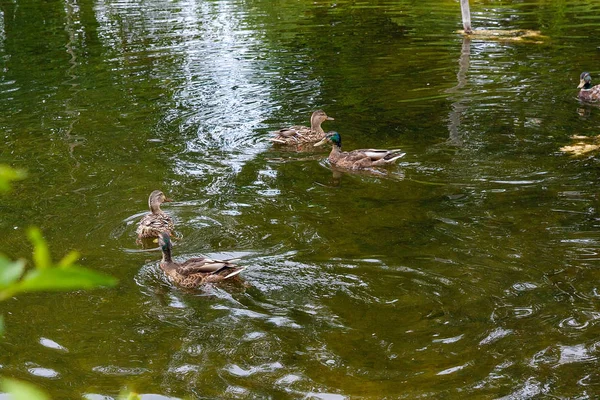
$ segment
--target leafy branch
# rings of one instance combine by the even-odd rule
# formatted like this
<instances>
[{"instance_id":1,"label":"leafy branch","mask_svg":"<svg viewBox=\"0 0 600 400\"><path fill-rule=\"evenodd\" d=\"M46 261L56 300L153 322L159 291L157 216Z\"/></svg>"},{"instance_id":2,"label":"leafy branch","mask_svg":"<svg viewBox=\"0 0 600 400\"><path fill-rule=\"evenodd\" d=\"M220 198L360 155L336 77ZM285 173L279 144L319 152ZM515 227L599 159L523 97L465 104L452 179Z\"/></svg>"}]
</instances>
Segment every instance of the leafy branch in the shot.
<instances>
[{"instance_id":1,"label":"leafy branch","mask_svg":"<svg viewBox=\"0 0 600 400\"><path fill-rule=\"evenodd\" d=\"M28 237L34 247L33 252L34 268L26 271L26 261L22 259L15 261L10 260L4 256L0 255L0 302L21 293L43 291L63 291L85 289L91 289L99 287L109 287L117 284L117 279L105 274L81 267L74 262L80 257L77 252L71 251L57 263L52 262L47 244L38 228L29 228Z\"/></svg>"},{"instance_id":2,"label":"leafy branch","mask_svg":"<svg viewBox=\"0 0 600 400\"><path fill-rule=\"evenodd\" d=\"M14 169L6 165L0 164L0 192L8 192L11 188L11 182L20 180L24 179L27 175L25 171L17 169Z\"/></svg>"},{"instance_id":3,"label":"leafy branch","mask_svg":"<svg viewBox=\"0 0 600 400\"><path fill-rule=\"evenodd\" d=\"M111 276L82 267L76 264L79 254L74 251L68 252L57 264L52 261L47 243L38 228L29 228L27 232L28 237L33 246L33 268L27 269L27 262L23 259L13 261L0 253L0 302L22 293L44 291L64 291L116 286L118 280ZM18 400L48 400L49 396L34 385L26 382L8 378L0 378L0 391L8 393L11 399ZM11 183L26 178L26 172L0 164L0 192L7 192L12 188ZM120 398L127 399L138 399L134 393L125 394ZM2 316L0 314L0 335L2 335L4 328Z\"/></svg>"}]
</instances>

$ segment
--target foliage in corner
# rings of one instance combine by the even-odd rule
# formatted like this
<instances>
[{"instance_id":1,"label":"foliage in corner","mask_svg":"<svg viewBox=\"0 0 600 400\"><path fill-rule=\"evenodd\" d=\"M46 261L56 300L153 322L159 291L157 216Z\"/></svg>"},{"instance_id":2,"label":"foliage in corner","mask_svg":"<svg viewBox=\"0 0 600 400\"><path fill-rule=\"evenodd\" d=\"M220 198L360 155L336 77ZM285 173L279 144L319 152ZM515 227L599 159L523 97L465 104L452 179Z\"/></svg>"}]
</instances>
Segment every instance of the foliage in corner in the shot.
<instances>
[{"instance_id":1,"label":"foliage in corner","mask_svg":"<svg viewBox=\"0 0 600 400\"><path fill-rule=\"evenodd\" d=\"M117 279L111 276L88 269L75 264L80 255L72 250L57 263L52 262L48 246L38 228L29 228L28 237L33 245L33 268L26 269L27 262L22 259L13 261L0 253L0 302L20 293L42 291L63 291L113 286L117 285ZM18 400L49 400L49 396L33 384L9 378L0 378L0 393L8 393L11 399ZM8 192L11 188L11 182L24 179L26 175L24 171L14 169L5 165L0 165L0 192ZM4 320L0 314L0 337L4 330Z\"/></svg>"},{"instance_id":2,"label":"foliage in corner","mask_svg":"<svg viewBox=\"0 0 600 400\"><path fill-rule=\"evenodd\" d=\"M33 252L34 268L26 270L26 260L11 261L0 254L0 302L20 293L42 291L62 291L84 289L91 289L99 287L108 287L116 285L117 279L111 276L78 266L75 262L79 257L78 253L73 251L64 256L58 263L53 263L50 257L50 253L46 242L37 228L29 228L28 236L34 247Z\"/></svg>"},{"instance_id":3,"label":"foliage in corner","mask_svg":"<svg viewBox=\"0 0 600 400\"><path fill-rule=\"evenodd\" d=\"M12 400L48 400L51 398L49 396L35 386L29 383L13 379L5 378L0 380L0 391L10 394Z\"/></svg>"},{"instance_id":4,"label":"foliage in corner","mask_svg":"<svg viewBox=\"0 0 600 400\"><path fill-rule=\"evenodd\" d=\"M11 188L11 182L24 179L27 175L25 171L17 169L14 169L6 165L0 164L0 192L8 192Z\"/></svg>"},{"instance_id":5,"label":"foliage in corner","mask_svg":"<svg viewBox=\"0 0 600 400\"><path fill-rule=\"evenodd\" d=\"M136 393L134 391L126 390L121 392L118 398L118 400L141 400L141 396L140 396Z\"/></svg>"}]
</instances>

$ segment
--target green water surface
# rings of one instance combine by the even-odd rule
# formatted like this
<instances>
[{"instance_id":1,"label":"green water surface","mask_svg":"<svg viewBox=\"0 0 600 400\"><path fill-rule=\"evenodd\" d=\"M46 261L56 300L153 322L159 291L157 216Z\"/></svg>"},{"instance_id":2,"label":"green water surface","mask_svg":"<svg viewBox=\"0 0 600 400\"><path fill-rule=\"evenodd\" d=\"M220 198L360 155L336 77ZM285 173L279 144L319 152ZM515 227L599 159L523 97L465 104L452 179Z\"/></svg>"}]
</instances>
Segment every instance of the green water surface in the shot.
<instances>
[{"instance_id":1,"label":"green water surface","mask_svg":"<svg viewBox=\"0 0 600 400\"><path fill-rule=\"evenodd\" d=\"M57 399L114 399L123 388L141 393L143 398L254 399L593 399L600 396L600 223L598 189L600 166L595 151L575 158L560 149L575 142L571 135L600 136L600 108L577 102L578 74L587 69L600 84L600 2L594 0L471 1L474 28L540 30L545 37L538 43L462 39L458 1L154 0L0 0L0 162L28 170L29 177L0 199L0 250L12 258L31 257L25 228L38 225L50 243L55 260L74 248L83 254L81 265L119 277L119 287L91 292L25 294L0 304L7 330L0 344L0 375L32 381ZM210 286L194 292L180 290L161 275L158 251L143 251L135 242L136 223L147 210L148 194L159 188L176 201L162 207L175 218L179 238L173 250L177 260L202 255L240 257L245 285ZM307 124L312 111L321 108L336 119L322 125L343 135L344 148L401 148L407 153L398 164L379 174L334 172L326 160L328 148L302 153L270 145L268 132L294 124Z\"/></svg>"}]
</instances>

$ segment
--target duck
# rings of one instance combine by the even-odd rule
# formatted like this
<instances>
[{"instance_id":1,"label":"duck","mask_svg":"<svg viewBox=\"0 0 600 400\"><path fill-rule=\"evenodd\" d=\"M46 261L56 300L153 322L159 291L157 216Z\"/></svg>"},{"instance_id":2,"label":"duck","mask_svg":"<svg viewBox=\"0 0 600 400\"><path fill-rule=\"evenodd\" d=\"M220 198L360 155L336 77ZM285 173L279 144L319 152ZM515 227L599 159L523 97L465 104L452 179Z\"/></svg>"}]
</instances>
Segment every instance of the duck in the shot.
<instances>
[{"instance_id":1,"label":"duck","mask_svg":"<svg viewBox=\"0 0 600 400\"><path fill-rule=\"evenodd\" d=\"M171 253L172 247L169 232L161 232L158 239L159 246L162 252L162 258L159 265L161 269L174 283L183 288L193 289L208 283L215 283L235 277L246 268L238 266L231 262L235 259L221 260L202 257L189 259L181 263L173 262Z\"/></svg>"},{"instance_id":2,"label":"duck","mask_svg":"<svg viewBox=\"0 0 600 400\"><path fill-rule=\"evenodd\" d=\"M269 140L275 143L287 145L294 145L319 142L324 137L325 133L321 126L324 121L330 120L334 120L334 118L329 116L322 110L317 110L312 113L310 121L311 121L311 127L303 126L294 126L280 129L280 130L272 132L275 136Z\"/></svg>"},{"instance_id":3,"label":"duck","mask_svg":"<svg viewBox=\"0 0 600 400\"><path fill-rule=\"evenodd\" d=\"M165 202L171 202L172 200L166 197L162 191L158 190L154 190L149 196L148 202L149 208L151 212L147 214L142 218L136 231L139 239L152 238L156 238L163 232L173 233L174 229L174 223L171 217L163 211L161 210L160 205Z\"/></svg>"},{"instance_id":4,"label":"duck","mask_svg":"<svg viewBox=\"0 0 600 400\"><path fill-rule=\"evenodd\" d=\"M335 167L354 170L367 169L373 167L377 167L391 164L406 154L398 149L391 150L377 149L359 149L348 152L343 152L341 135L338 132L332 131L327 133L323 139L313 145L320 146L328 142L332 142L332 149L328 157L330 164Z\"/></svg>"},{"instance_id":5,"label":"duck","mask_svg":"<svg viewBox=\"0 0 600 400\"><path fill-rule=\"evenodd\" d=\"M582 72L580 76L580 84L577 86L580 90L578 96L580 100L588 102L595 102L600 101L600 85L592 86L591 82L592 80L591 76L589 72Z\"/></svg>"}]
</instances>

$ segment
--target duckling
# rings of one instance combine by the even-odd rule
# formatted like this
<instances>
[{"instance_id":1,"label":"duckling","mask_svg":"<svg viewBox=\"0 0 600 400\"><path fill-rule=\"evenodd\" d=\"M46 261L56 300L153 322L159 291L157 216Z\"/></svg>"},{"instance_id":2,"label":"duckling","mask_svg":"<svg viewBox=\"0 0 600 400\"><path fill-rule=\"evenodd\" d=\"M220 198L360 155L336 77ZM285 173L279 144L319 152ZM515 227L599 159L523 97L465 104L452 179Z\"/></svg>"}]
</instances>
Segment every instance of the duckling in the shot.
<instances>
[{"instance_id":1,"label":"duckling","mask_svg":"<svg viewBox=\"0 0 600 400\"><path fill-rule=\"evenodd\" d=\"M276 136L270 139L270 140L276 143L288 145L294 145L310 143L314 143L320 140L324 137L325 133L321 127L322 123L327 120L334 120L334 118L329 116L322 110L317 110L312 113L311 120L311 127L303 126L294 126L287 128L283 128L277 131L270 132Z\"/></svg>"},{"instance_id":2,"label":"duckling","mask_svg":"<svg viewBox=\"0 0 600 400\"><path fill-rule=\"evenodd\" d=\"M247 267L240 267L232 263L233 259L225 260L220 260L201 257L199 258L192 258L182 263L177 263L172 260L171 251L172 247L169 232L161 232L158 239L159 245L162 251L162 259L160 262L160 267L165 274L175 283L184 288L196 288L206 283L214 283L235 277Z\"/></svg>"},{"instance_id":3,"label":"duckling","mask_svg":"<svg viewBox=\"0 0 600 400\"><path fill-rule=\"evenodd\" d=\"M147 214L142 218L136 231L138 235L138 239L151 238L157 238L161 232L167 232L172 233L174 230L174 223L171 217L163 211L161 210L160 205L165 202L171 202L172 200L166 197L162 191L158 190L155 190L150 194L148 202L151 213Z\"/></svg>"},{"instance_id":4,"label":"duckling","mask_svg":"<svg viewBox=\"0 0 600 400\"><path fill-rule=\"evenodd\" d=\"M333 131L326 134L324 138L313 146L320 146L329 141L333 144L332 149L328 157L329 161L333 166L343 168L355 170L381 166L391 164L406 154L397 149L393 150L365 149L360 149L348 152L343 152L341 148L341 137L339 133Z\"/></svg>"},{"instance_id":5,"label":"duckling","mask_svg":"<svg viewBox=\"0 0 600 400\"><path fill-rule=\"evenodd\" d=\"M591 75L587 72L582 72L580 76L580 83L578 87L580 90L578 96L580 100L588 102L595 102L600 101L600 85L592 86L591 82L592 80Z\"/></svg>"}]
</instances>

